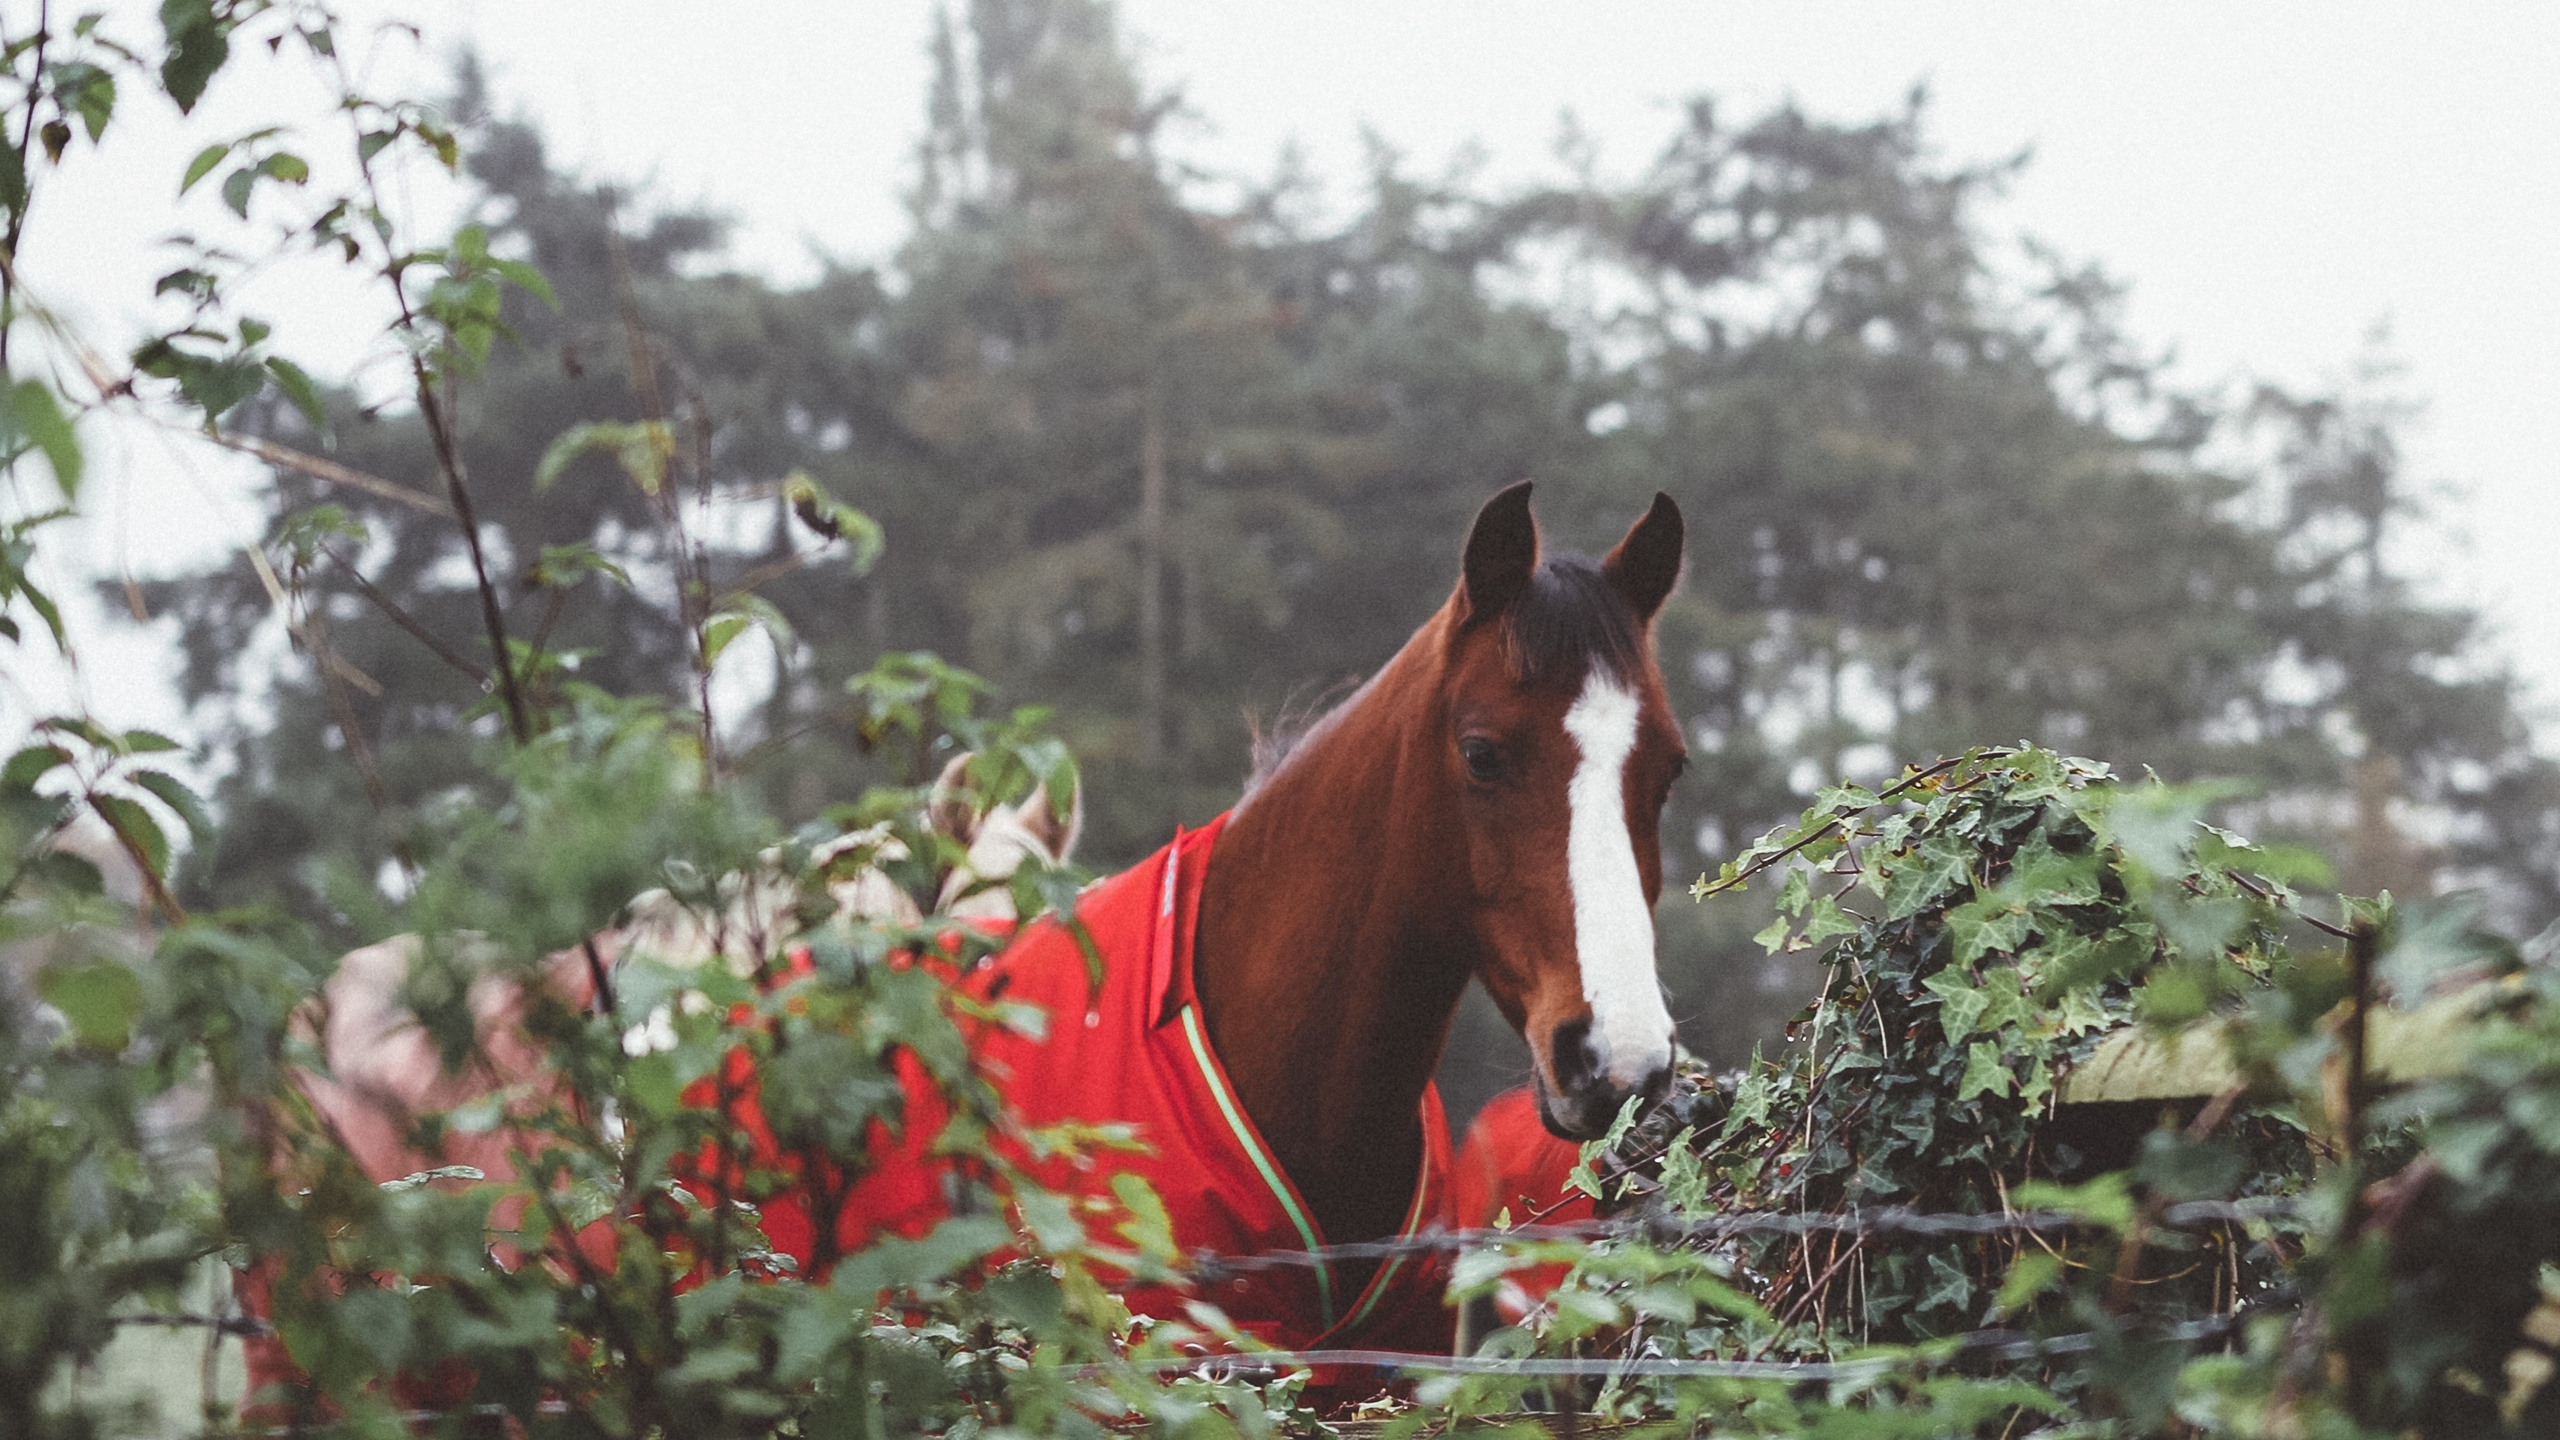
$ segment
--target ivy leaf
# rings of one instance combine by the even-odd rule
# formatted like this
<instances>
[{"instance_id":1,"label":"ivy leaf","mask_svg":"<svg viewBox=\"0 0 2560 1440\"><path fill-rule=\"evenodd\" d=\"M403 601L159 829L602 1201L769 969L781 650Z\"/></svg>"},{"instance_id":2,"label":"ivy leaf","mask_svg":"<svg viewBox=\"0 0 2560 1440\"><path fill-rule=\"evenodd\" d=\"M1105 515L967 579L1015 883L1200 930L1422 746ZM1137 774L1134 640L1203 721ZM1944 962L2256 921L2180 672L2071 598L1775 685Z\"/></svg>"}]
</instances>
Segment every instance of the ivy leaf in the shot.
<instances>
[{"instance_id":1,"label":"ivy leaf","mask_svg":"<svg viewBox=\"0 0 2560 1440\"><path fill-rule=\"evenodd\" d=\"M1803 938L1808 945L1818 945L1836 937L1857 933L1861 924L1840 907L1832 896L1824 895L1816 898L1807 914Z\"/></svg>"},{"instance_id":2,"label":"ivy leaf","mask_svg":"<svg viewBox=\"0 0 2560 1440\"><path fill-rule=\"evenodd\" d=\"M1940 998L1939 1024L1949 1044L1962 1043L1977 1032L1982 1015L1989 1006L1992 998L1983 990L1969 983L1960 972L1943 971L1922 981L1923 988Z\"/></svg>"},{"instance_id":3,"label":"ivy leaf","mask_svg":"<svg viewBox=\"0 0 2560 1440\"><path fill-rule=\"evenodd\" d=\"M1837 816L1871 808L1880 803L1879 797L1867 788L1851 784L1822 787L1817 793L1813 809Z\"/></svg>"},{"instance_id":4,"label":"ivy leaf","mask_svg":"<svg viewBox=\"0 0 2560 1440\"><path fill-rule=\"evenodd\" d=\"M1916 851L1893 857L1885 893L1888 921L1905 919L1930 905L1967 880L1969 845L1961 836L1940 831L1927 836Z\"/></svg>"},{"instance_id":5,"label":"ivy leaf","mask_svg":"<svg viewBox=\"0 0 2560 1440\"><path fill-rule=\"evenodd\" d=\"M1989 954L2015 952L2030 933L2030 916L1995 893L1975 900L1948 912L1945 923L1954 946L1954 963L1968 966Z\"/></svg>"},{"instance_id":6,"label":"ivy leaf","mask_svg":"<svg viewBox=\"0 0 2560 1440\"><path fill-rule=\"evenodd\" d=\"M2013 1087L2014 1078L2004 1062L1998 1044L1988 1041L1976 1041L1969 1047L1966 1067L1957 1087L1955 1099L1961 1102L1982 1094L2007 1095Z\"/></svg>"},{"instance_id":7,"label":"ivy leaf","mask_svg":"<svg viewBox=\"0 0 2560 1440\"><path fill-rule=\"evenodd\" d=\"M1810 902L1810 888L1807 870L1800 866L1792 866L1774 904L1780 913L1791 916L1800 916Z\"/></svg>"}]
</instances>

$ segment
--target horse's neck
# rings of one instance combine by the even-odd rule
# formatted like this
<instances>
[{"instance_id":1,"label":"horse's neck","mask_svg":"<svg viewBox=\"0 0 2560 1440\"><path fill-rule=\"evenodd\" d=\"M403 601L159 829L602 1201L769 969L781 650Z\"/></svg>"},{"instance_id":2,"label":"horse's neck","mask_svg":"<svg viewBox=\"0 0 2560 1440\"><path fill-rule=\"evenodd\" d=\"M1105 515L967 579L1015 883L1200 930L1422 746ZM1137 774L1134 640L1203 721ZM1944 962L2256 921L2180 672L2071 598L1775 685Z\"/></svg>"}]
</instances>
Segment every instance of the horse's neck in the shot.
<instances>
[{"instance_id":1,"label":"horse's neck","mask_svg":"<svg viewBox=\"0 0 2560 1440\"><path fill-rule=\"evenodd\" d=\"M1321 727L1229 819L1212 854L1201 901L1194 975L1209 1031L1242 1102L1333 1241L1355 1241L1392 1233L1404 1218L1420 1156L1418 1110L1469 972L1454 925L1450 872L1437 863L1448 818L1437 805L1411 803L1435 727L1412 706L1432 649L1419 639L1374 682Z\"/></svg>"}]
</instances>

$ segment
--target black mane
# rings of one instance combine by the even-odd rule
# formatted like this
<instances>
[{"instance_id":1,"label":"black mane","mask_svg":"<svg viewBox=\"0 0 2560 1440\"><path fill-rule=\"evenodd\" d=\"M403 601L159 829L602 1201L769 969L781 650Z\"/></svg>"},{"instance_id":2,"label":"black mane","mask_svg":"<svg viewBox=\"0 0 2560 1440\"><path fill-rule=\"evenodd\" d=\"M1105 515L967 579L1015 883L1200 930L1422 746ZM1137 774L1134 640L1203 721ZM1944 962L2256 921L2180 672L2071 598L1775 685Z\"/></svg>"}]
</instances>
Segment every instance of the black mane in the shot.
<instances>
[{"instance_id":1,"label":"black mane","mask_svg":"<svg viewBox=\"0 0 2560 1440\"><path fill-rule=\"evenodd\" d=\"M1572 682L1597 666L1620 678L1631 677L1639 667L1642 650L1642 623L1618 591L1608 583L1597 563L1581 556L1567 555L1545 561L1503 619L1503 640L1515 677L1525 685Z\"/></svg>"}]
</instances>

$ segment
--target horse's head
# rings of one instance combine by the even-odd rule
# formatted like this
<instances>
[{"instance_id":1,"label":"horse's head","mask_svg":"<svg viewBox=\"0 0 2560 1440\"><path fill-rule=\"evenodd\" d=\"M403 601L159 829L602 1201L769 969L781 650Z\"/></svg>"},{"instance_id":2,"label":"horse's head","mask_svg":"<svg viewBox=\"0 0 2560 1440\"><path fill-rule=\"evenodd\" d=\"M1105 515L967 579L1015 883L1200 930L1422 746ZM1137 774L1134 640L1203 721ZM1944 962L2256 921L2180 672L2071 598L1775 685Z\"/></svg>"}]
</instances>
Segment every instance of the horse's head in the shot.
<instances>
[{"instance_id":1,"label":"horse's head","mask_svg":"<svg viewBox=\"0 0 2560 1440\"><path fill-rule=\"evenodd\" d=\"M1499 493L1480 511L1466 544L1462 579L1446 610L1446 735L1438 756L1464 832L1470 924L1479 975L1495 1002L1530 1043L1543 1120L1558 1135L1587 1138L1603 1130L1630 1095L1658 1091L1673 1059L1674 1033L1656 974L1652 906L1662 886L1659 816L1686 754L1655 658L1651 622L1679 575L1684 526L1674 502L1662 495L1603 561L1542 559L1526 481Z\"/></svg>"}]
</instances>

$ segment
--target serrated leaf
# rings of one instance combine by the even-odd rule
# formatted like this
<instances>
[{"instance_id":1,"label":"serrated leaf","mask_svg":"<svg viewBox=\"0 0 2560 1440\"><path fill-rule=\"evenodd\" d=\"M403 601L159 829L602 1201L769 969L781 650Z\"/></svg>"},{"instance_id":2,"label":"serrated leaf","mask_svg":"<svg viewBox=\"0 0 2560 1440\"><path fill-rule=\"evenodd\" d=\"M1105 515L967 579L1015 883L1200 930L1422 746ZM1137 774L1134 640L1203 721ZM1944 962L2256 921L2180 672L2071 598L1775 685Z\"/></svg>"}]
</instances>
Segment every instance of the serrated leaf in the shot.
<instances>
[{"instance_id":1,"label":"serrated leaf","mask_svg":"<svg viewBox=\"0 0 2560 1440\"><path fill-rule=\"evenodd\" d=\"M188 827L191 836L200 844L214 834L213 822L201 799L188 787L173 776L157 771L139 771L130 776L133 782L168 806Z\"/></svg>"},{"instance_id":2,"label":"serrated leaf","mask_svg":"<svg viewBox=\"0 0 2560 1440\"><path fill-rule=\"evenodd\" d=\"M122 837L138 847L149 870L155 876L166 875L169 856L168 842L159 824L141 804L127 797L103 794L90 796L92 805Z\"/></svg>"},{"instance_id":3,"label":"serrated leaf","mask_svg":"<svg viewBox=\"0 0 2560 1440\"><path fill-rule=\"evenodd\" d=\"M29 787L53 769L70 763L73 757L67 749L56 745L35 744L17 751L0 770L0 786L13 789Z\"/></svg>"}]
</instances>

